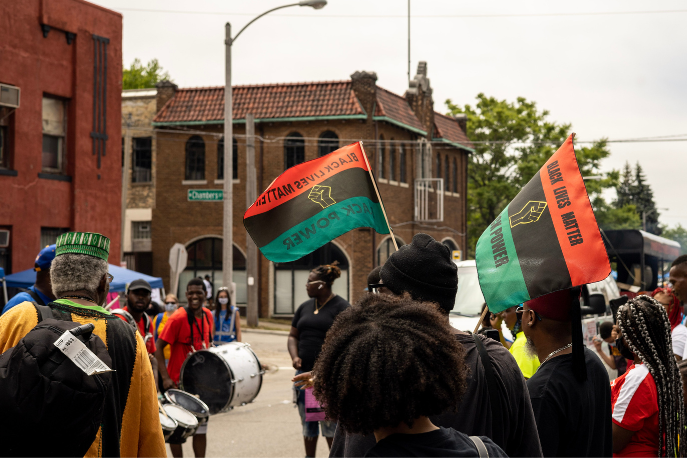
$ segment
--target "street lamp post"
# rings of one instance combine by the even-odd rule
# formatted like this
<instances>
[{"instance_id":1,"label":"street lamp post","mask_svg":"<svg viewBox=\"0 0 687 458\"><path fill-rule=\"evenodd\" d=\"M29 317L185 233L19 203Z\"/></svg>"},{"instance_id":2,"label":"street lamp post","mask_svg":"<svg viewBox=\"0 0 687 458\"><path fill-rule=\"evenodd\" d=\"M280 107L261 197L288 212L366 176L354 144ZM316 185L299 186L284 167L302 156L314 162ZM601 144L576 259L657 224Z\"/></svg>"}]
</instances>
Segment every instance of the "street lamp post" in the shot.
<instances>
[{"instance_id":1,"label":"street lamp post","mask_svg":"<svg viewBox=\"0 0 687 458\"><path fill-rule=\"evenodd\" d=\"M225 24L225 99L224 122L224 180L223 189L224 193L223 202L223 285L231 289L233 280L233 193L232 189L233 181L233 131L231 61L231 51L233 43L247 27L260 18L276 10L294 6L307 6L316 9L321 9L327 4L326 0L304 0L296 3L280 6L269 10L256 17L243 27L232 39L230 22ZM235 298L235 291L232 291L232 298Z\"/></svg>"}]
</instances>

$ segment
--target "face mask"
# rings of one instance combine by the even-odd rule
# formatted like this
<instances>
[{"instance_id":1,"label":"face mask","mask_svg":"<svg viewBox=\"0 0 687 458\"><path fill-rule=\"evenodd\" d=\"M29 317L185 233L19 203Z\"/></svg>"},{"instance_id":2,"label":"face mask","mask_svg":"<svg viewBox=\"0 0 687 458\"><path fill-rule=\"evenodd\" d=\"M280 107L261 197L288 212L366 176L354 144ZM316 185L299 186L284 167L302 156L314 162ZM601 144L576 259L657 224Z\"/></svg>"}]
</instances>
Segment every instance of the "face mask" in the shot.
<instances>
[{"instance_id":1,"label":"face mask","mask_svg":"<svg viewBox=\"0 0 687 458\"><path fill-rule=\"evenodd\" d=\"M165 306L166 311L172 311L176 309L177 308L177 304L175 303L166 303Z\"/></svg>"},{"instance_id":2,"label":"face mask","mask_svg":"<svg viewBox=\"0 0 687 458\"><path fill-rule=\"evenodd\" d=\"M634 355L632 352L626 345L623 338L622 337L617 339L616 340L616 346L621 355L625 358L630 360L634 360Z\"/></svg>"},{"instance_id":3,"label":"face mask","mask_svg":"<svg viewBox=\"0 0 687 458\"><path fill-rule=\"evenodd\" d=\"M611 345L609 346L616 347L616 342L611 342L607 344Z\"/></svg>"},{"instance_id":4,"label":"face mask","mask_svg":"<svg viewBox=\"0 0 687 458\"><path fill-rule=\"evenodd\" d=\"M218 299L218 302L223 305L224 305L228 304L229 300L228 298L222 298Z\"/></svg>"}]
</instances>

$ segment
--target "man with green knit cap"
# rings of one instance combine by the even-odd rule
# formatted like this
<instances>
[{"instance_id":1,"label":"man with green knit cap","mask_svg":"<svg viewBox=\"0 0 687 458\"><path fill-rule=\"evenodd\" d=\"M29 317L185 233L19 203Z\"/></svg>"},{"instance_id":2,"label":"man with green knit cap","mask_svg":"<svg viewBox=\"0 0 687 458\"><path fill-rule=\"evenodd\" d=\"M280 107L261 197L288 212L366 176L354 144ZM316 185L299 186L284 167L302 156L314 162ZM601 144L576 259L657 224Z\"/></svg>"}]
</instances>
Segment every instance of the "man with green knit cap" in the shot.
<instances>
[{"instance_id":1,"label":"man with green knit cap","mask_svg":"<svg viewBox=\"0 0 687 458\"><path fill-rule=\"evenodd\" d=\"M95 328L93 332L106 344L108 352L112 360L113 380L108 389L101 424L93 443L85 456L90 457L115 456L167 456L159 418L158 407L154 377L143 339L124 322L102 307L109 291L109 284L113 278L108 272L109 239L101 234L85 232L69 232L57 238L55 256L50 271L53 293L56 299L48 305L52 310L53 318L83 324L92 323ZM39 322L38 311L31 302L25 302L14 307L0 317L0 354L13 347ZM36 431L36 437L40 439L40 431Z\"/></svg>"}]
</instances>

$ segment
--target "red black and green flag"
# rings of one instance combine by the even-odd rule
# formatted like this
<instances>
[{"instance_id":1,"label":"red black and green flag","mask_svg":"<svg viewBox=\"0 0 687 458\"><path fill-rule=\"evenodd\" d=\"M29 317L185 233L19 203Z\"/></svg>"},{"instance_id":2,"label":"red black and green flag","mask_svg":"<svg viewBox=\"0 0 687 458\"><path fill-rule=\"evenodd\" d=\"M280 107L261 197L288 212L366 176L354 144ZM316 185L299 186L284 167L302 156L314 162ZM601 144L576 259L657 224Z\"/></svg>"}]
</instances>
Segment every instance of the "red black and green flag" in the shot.
<instances>
[{"instance_id":1,"label":"red black and green flag","mask_svg":"<svg viewBox=\"0 0 687 458\"><path fill-rule=\"evenodd\" d=\"M248 209L244 215L244 226L255 243L265 257L274 262L290 262L301 258L341 235L355 228L368 227L383 235L389 233L382 203L378 197L368 161L360 142L344 147L322 157L291 167L274 180L271 184Z\"/></svg>"},{"instance_id":2,"label":"red black and green flag","mask_svg":"<svg viewBox=\"0 0 687 458\"><path fill-rule=\"evenodd\" d=\"M573 133L479 238L476 249L476 261L480 286L490 311L496 313L534 298L556 291L602 280L608 276L611 270L609 261L576 159L573 144Z\"/></svg>"}]
</instances>

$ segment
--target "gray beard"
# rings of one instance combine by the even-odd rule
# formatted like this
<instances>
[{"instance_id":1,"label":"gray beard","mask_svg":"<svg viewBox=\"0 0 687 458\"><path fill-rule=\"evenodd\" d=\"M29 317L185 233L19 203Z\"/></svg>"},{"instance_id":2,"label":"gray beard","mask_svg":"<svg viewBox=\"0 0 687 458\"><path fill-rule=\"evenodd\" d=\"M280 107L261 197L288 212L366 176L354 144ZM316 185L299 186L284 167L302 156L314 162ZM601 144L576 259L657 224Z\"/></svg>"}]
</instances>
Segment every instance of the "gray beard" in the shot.
<instances>
[{"instance_id":1,"label":"gray beard","mask_svg":"<svg viewBox=\"0 0 687 458\"><path fill-rule=\"evenodd\" d=\"M533 357L538 356L535 345L531 339L527 338L525 346L525 350L527 354L529 357Z\"/></svg>"}]
</instances>

